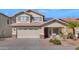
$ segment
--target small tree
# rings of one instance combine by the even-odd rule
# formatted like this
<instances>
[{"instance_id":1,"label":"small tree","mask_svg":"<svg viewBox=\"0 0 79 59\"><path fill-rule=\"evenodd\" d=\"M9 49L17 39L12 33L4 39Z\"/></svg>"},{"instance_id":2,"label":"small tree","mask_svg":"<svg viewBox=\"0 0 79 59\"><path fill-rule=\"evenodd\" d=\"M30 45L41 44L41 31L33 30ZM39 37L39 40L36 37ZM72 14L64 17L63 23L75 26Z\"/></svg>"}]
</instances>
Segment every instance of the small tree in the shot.
<instances>
[{"instance_id":1,"label":"small tree","mask_svg":"<svg viewBox=\"0 0 79 59\"><path fill-rule=\"evenodd\" d=\"M68 21L68 26L70 29L71 27L73 31L73 35L75 38L75 28L79 27L79 22L75 21Z\"/></svg>"}]
</instances>

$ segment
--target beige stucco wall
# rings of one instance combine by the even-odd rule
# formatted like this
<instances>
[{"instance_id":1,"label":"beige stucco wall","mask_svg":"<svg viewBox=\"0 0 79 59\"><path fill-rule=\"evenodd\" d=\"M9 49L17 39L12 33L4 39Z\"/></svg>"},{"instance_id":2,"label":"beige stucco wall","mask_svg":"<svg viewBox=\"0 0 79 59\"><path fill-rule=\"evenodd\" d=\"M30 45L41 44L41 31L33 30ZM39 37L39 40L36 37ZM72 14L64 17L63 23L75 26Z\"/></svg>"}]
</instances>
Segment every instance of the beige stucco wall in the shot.
<instances>
[{"instance_id":1,"label":"beige stucco wall","mask_svg":"<svg viewBox=\"0 0 79 59\"><path fill-rule=\"evenodd\" d=\"M44 36L44 27L41 27L40 30L40 34L43 34Z\"/></svg>"},{"instance_id":2,"label":"beige stucco wall","mask_svg":"<svg viewBox=\"0 0 79 59\"><path fill-rule=\"evenodd\" d=\"M39 17L40 15L37 14L33 12L25 12L33 16Z\"/></svg>"},{"instance_id":3,"label":"beige stucco wall","mask_svg":"<svg viewBox=\"0 0 79 59\"><path fill-rule=\"evenodd\" d=\"M13 27L11 30L12 30L12 35L16 35L16 28Z\"/></svg>"},{"instance_id":4,"label":"beige stucco wall","mask_svg":"<svg viewBox=\"0 0 79 59\"><path fill-rule=\"evenodd\" d=\"M68 28L66 27L62 27L61 29L63 34L66 35L68 34Z\"/></svg>"},{"instance_id":5,"label":"beige stucco wall","mask_svg":"<svg viewBox=\"0 0 79 59\"><path fill-rule=\"evenodd\" d=\"M66 28L68 29L68 33L73 33L73 32L72 28Z\"/></svg>"},{"instance_id":6,"label":"beige stucco wall","mask_svg":"<svg viewBox=\"0 0 79 59\"><path fill-rule=\"evenodd\" d=\"M41 19L39 20L42 20L38 22L43 22L43 16L37 14L32 12L26 12L31 15L33 16L31 17L40 17ZM32 22L34 22L33 20Z\"/></svg>"}]
</instances>

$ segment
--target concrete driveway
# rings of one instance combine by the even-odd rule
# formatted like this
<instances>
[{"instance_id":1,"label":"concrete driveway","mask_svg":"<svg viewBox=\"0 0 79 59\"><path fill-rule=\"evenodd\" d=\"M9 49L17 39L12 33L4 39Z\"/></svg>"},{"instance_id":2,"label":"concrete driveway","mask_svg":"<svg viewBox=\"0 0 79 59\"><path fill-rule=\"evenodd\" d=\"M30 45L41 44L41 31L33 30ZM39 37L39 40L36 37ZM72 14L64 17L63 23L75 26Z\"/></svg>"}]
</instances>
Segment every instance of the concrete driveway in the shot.
<instances>
[{"instance_id":1,"label":"concrete driveway","mask_svg":"<svg viewBox=\"0 0 79 59\"><path fill-rule=\"evenodd\" d=\"M70 45L68 46L61 46L63 45L60 46L49 44L49 41L47 40L33 39L15 39L11 40L12 39L8 40L0 41L0 50L73 50L77 47L75 46Z\"/></svg>"}]
</instances>

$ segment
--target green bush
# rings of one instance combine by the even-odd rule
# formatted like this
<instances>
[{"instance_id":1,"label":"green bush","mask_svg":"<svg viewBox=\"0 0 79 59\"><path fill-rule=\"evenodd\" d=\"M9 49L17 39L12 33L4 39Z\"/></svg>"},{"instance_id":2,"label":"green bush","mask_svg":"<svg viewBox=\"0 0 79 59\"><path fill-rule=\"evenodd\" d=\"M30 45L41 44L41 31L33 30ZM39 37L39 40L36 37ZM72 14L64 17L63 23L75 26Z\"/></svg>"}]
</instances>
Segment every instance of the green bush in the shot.
<instances>
[{"instance_id":1,"label":"green bush","mask_svg":"<svg viewBox=\"0 0 79 59\"><path fill-rule=\"evenodd\" d=\"M77 47L76 50L79 50L79 47Z\"/></svg>"},{"instance_id":2,"label":"green bush","mask_svg":"<svg viewBox=\"0 0 79 59\"><path fill-rule=\"evenodd\" d=\"M54 40L50 39L49 42L57 45L61 45L61 41L55 38Z\"/></svg>"}]
</instances>

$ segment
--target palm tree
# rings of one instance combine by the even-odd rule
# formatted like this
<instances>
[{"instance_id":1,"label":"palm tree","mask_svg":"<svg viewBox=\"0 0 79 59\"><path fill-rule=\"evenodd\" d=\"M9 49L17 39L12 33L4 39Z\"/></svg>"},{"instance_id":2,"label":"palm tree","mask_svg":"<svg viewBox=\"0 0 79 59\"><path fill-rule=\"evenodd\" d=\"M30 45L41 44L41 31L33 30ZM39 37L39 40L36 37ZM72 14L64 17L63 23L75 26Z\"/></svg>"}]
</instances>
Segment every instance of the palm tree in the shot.
<instances>
[{"instance_id":1,"label":"palm tree","mask_svg":"<svg viewBox=\"0 0 79 59\"><path fill-rule=\"evenodd\" d=\"M75 38L75 28L79 27L79 22L75 21L68 21L68 26L70 29L71 27L73 31L73 35Z\"/></svg>"}]
</instances>

